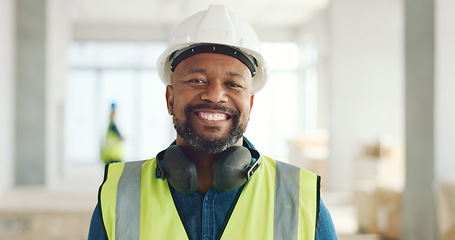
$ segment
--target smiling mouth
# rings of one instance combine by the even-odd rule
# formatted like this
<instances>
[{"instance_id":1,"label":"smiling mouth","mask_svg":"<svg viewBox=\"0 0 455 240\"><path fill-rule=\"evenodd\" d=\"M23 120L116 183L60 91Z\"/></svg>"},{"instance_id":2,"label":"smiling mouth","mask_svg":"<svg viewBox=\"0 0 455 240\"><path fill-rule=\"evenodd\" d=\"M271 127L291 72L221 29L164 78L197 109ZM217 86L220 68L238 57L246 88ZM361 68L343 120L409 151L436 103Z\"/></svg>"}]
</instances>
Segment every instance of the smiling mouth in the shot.
<instances>
[{"instance_id":1,"label":"smiling mouth","mask_svg":"<svg viewBox=\"0 0 455 240\"><path fill-rule=\"evenodd\" d=\"M220 126L227 122L231 120L238 121L239 112L222 105L218 104L210 104L204 103L206 104L201 104L189 105L185 107L185 115L189 119L193 118L191 116L198 118L204 124L215 126Z\"/></svg>"},{"instance_id":2,"label":"smiling mouth","mask_svg":"<svg viewBox=\"0 0 455 240\"><path fill-rule=\"evenodd\" d=\"M223 121L229 119L231 116L227 114L223 113L219 113L203 112L196 112L195 114L203 119L210 121Z\"/></svg>"}]
</instances>

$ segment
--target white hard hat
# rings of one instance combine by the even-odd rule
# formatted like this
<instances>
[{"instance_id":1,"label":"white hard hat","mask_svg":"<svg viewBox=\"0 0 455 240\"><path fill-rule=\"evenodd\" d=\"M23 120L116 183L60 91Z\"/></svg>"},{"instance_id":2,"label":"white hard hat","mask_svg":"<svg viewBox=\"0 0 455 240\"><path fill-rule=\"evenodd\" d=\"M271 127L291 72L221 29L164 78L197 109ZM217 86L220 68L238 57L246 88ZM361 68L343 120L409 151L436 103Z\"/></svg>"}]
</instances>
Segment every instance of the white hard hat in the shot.
<instances>
[{"instance_id":1,"label":"white hard hat","mask_svg":"<svg viewBox=\"0 0 455 240\"><path fill-rule=\"evenodd\" d=\"M158 59L157 66L159 76L164 84L170 85L170 77L172 70L176 65L186 58L198 53L207 52L221 53L235 57L249 67L253 77L253 93L257 93L265 84L267 80L267 68L266 63L261 54L260 42L253 28L244 20L232 13L227 12L226 8L221 5L210 5L208 10L199 12L189 17L179 24L174 30L172 34L166 50L162 53Z\"/></svg>"}]
</instances>

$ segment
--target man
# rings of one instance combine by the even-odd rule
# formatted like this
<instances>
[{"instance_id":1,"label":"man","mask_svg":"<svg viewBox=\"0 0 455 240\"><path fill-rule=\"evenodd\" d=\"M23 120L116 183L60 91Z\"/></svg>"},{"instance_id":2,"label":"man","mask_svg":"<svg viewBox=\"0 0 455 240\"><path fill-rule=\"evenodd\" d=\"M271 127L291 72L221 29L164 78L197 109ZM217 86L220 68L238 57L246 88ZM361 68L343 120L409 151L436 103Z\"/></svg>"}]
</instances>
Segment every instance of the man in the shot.
<instances>
[{"instance_id":1,"label":"man","mask_svg":"<svg viewBox=\"0 0 455 240\"><path fill-rule=\"evenodd\" d=\"M260 154L243 135L248 123L255 94L264 86L267 76L266 66L259 49L259 42L255 33L248 23L228 12L221 6L211 5L209 9L187 18L175 29L168 47L158 61L159 74L166 87L167 112L172 115L177 135L176 141L167 149L161 152L153 159L145 161L109 164L106 170L105 180L100 190L99 202L92 217L89 239L285 239L336 239L332 220L319 195L319 177L307 171L269 158Z\"/></svg>"},{"instance_id":2,"label":"man","mask_svg":"<svg viewBox=\"0 0 455 240\"><path fill-rule=\"evenodd\" d=\"M119 131L115 122L116 104L112 102L111 107L111 112L109 117L109 121L108 130L107 130L104 143L101 149L101 159L107 164L115 162L119 162L122 160L123 150L123 138Z\"/></svg>"}]
</instances>

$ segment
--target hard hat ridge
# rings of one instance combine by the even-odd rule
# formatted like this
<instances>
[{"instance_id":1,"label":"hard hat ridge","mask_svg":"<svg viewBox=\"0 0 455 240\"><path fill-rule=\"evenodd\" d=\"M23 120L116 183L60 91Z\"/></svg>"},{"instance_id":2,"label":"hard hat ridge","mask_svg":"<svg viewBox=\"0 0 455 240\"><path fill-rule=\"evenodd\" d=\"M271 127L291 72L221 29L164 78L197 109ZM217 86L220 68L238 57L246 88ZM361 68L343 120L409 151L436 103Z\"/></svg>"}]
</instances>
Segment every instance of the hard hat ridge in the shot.
<instances>
[{"instance_id":1,"label":"hard hat ridge","mask_svg":"<svg viewBox=\"0 0 455 240\"><path fill-rule=\"evenodd\" d=\"M218 5L211 5L202 18L200 23L198 27L196 39L203 39L208 42L224 44L229 43L235 43L235 37L236 32L233 25L233 19L226 10L224 6Z\"/></svg>"}]
</instances>

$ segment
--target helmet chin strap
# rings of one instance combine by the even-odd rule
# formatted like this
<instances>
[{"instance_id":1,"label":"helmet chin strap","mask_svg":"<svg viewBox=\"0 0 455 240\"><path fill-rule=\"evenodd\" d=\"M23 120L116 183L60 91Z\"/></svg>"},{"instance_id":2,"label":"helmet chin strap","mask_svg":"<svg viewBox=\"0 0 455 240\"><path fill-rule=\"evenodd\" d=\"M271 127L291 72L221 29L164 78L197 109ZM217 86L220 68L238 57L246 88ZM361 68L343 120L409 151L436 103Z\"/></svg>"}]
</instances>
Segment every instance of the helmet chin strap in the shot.
<instances>
[{"instance_id":1,"label":"helmet chin strap","mask_svg":"<svg viewBox=\"0 0 455 240\"><path fill-rule=\"evenodd\" d=\"M253 163L252 162L252 154L248 148L241 146L232 146L222 153L218 158L214 160L212 168L212 185L214 189L220 192L226 192L234 190L246 183L251 177L260 164L260 159ZM184 194L191 194L198 190L198 179L196 166L193 160L187 156L182 148L176 145L174 145L165 150L162 168L158 162L157 165L162 177L167 180L176 190Z\"/></svg>"}]
</instances>

